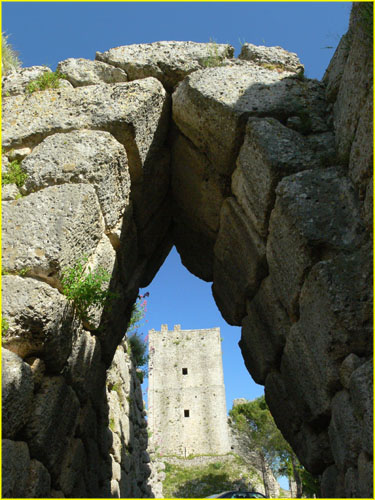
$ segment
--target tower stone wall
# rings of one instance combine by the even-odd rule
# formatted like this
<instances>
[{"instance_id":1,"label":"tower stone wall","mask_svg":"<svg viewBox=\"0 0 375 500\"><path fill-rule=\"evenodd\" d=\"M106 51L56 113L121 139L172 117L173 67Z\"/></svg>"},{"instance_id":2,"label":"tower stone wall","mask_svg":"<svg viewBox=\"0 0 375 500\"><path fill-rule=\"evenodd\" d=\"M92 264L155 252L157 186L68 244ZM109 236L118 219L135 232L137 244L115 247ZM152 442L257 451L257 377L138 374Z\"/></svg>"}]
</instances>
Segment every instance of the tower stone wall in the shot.
<instances>
[{"instance_id":1,"label":"tower stone wall","mask_svg":"<svg viewBox=\"0 0 375 500\"><path fill-rule=\"evenodd\" d=\"M173 330L169 331L167 325L161 325L161 331L149 330L149 359L148 424L150 432L150 444L159 454L186 456L193 454L224 454L230 451L222 361L220 328L189 330L181 330L180 325L175 325Z\"/></svg>"}]
</instances>

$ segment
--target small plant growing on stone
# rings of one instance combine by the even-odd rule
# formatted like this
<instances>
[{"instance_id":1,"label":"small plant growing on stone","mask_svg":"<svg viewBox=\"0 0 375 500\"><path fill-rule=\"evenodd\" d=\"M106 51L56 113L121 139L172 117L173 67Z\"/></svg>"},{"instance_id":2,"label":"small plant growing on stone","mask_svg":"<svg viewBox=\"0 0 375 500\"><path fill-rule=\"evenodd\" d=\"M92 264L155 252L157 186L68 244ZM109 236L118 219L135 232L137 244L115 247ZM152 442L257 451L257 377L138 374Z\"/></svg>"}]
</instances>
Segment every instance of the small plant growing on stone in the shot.
<instances>
[{"instance_id":1,"label":"small plant growing on stone","mask_svg":"<svg viewBox=\"0 0 375 500\"><path fill-rule=\"evenodd\" d=\"M73 267L64 270L61 277L62 292L73 305L78 316L83 322L92 320L87 310L92 306L99 306L108 308L111 301L117 296L108 290L107 285L110 280L110 274L104 268L99 267L93 272L89 267L86 269L88 258L83 256Z\"/></svg>"},{"instance_id":2,"label":"small plant growing on stone","mask_svg":"<svg viewBox=\"0 0 375 500\"><path fill-rule=\"evenodd\" d=\"M28 84L25 90L30 94L36 91L41 91L49 89L59 88L61 79L62 79L66 76L58 71L52 72L47 72L43 73L40 77L33 81Z\"/></svg>"},{"instance_id":3,"label":"small plant growing on stone","mask_svg":"<svg viewBox=\"0 0 375 500\"><path fill-rule=\"evenodd\" d=\"M216 67L221 65L223 61L229 54L226 51L223 56L219 54L218 45L214 40L210 39L209 49L210 55L207 57L202 61L202 65L206 68L212 67Z\"/></svg>"},{"instance_id":4,"label":"small plant growing on stone","mask_svg":"<svg viewBox=\"0 0 375 500\"><path fill-rule=\"evenodd\" d=\"M27 177L26 173L21 167L21 163L17 160L13 160L7 167L7 172L2 175L2 185L11 184L16 184L18 188L22 187Z\"/></svg>"},{"instance_id":5,"label":"small plant growing on stone","mask_svg":"<svg viewBox=\"0 0 375 500\"><path fill-rule=\"evenodd\" d=\"M9 324L6 318L2 318L1 321L1 329L2 335L6 335L9 329Z\"/></svg>"}]
</instances>

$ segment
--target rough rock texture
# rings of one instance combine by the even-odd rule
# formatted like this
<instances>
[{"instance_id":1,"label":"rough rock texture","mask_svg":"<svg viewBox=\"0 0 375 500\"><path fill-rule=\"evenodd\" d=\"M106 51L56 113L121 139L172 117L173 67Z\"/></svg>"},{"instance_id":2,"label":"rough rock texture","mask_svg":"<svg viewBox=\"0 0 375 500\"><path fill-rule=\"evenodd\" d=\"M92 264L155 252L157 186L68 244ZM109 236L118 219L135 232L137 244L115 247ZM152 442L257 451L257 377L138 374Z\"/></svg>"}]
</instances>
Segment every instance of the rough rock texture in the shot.
<instances>
[{"instance_id":1,"label":"rough rock texture","mask_svg":"<svg viewBox=\"0 0 375 500\"><path fill-rule=\"evenodd\" d=\"M2 415L2 433L3 438L13 438L28 419L32 403L34 386L31 369L21 358L3 347L2 352L2 403L6 410Z\"/></svg>"},{"instance_id":2,"label":"rough rock texture","mask_svg":"<svg viewBox=\"0 0 375 500\"><path fill-rule=\"evenodd\" d=\"M125 71L130 81L151 76L158 79L168 91L172 91L174 87L190 73L204 67L220 65L225 58L233 57L234 48L227 44L166 41L145 44L136 44L128 46L122 46L111 49L103 53L97 51L96 59L108 63Z\"/></svg>"},{"instance_id":3,"label":"rough rock texture","mask_svg":"<svg viewBox=\"0 0 375 500\"><path fill-rule=\"evenodd\" d=\"M265 385L267 402L279 427L309 471L321 475L322 497L372 497L372 278L371 274L372 160L372 53L363 29L361 9L367 4L355 3L348 33L340 44L323 82L303 78L295 55L276 49L246 47L242 56L252 60L233 60L230 46L181 42L166 42L117 48L96 56L104 64L75 60L71 73L78 74L75 84L91 85L77 88L66 82L65 88L23 94L26 85L40 69L24 69L6 77L3 104L3 171L16 158L28 175L22 187L9 186L4 190L3 216L3 335L6 360L3 364L3 415L11 415L3 430L3 497L153 497L162 490L150 469L141 389L134 368L121 344L139 288L150 283L175 243L188 270L213 284L213 294L223 315L231 324L242 325L241 347L246 366L257 382ZM89 259L85 272L106 269L111 278L102 288L114 293L110 308L101 306L90 308L91 319L81 320L61 292L61 272L85 255ZM119 68L126 72L130 83L105 83Z\"/></svg>"},{"instance_id":4,"label":"rough rock texture","mask_svg":"<svg viewBox=\"0 0 375 500\"><path fill-rule=\"evenodd\" d=\"M102 82L107 84L114 83L124 82L128 81L126 73L120 69L99 61L93 61L81 58L79 59L69 58L59 63L57 67L58 71L63 74L66 79L75 87L98 84Z\"/></svg>"},{"instance_id":5,"label":"rough rock texture","mask_svg":"<svg viewBox=\"0 0 375 500\"><path fill-rule=\"evenodd\" d=\"M279 47L270 47L258 46L248 43L243 43L239 57L239 59L253 61L260 66L266 67L268 69L277 69L279 72L284 71L294 72L303 74L304 70L304 67L299 60L297 54L289 52Z\"/></svg>"},{"instance_id":6,"label":"rough rock texture","mask_svg":"<svg viewBox=\"0 0 375 500\"><path fill-rule=\"evenodd\" d=\"M115 227L118 223L129 203L130 185L130 179L126 153L124 148L109 132L86 130L80 130L64 133L58 133L48 137L37 146L22 163L22 167L27 175L24 187L27 193L34 192L52 185L85 183L92 185L95 189L104 219L107 231Z\"/></svg>"},{"instance_id":7,"label":"rough rock texture","mask_svg":"<svg viewBox=\"0 0 375 500\"><path fill-rule=\"evenodd\" d=\"M32 81L37 79L45 73L52 73L52 70L50 68L43 66L33 66L31 67L23 68L6 76L2 80L2 95L6 97L25 93L28 84Z\"/></svg>"}]
</instances>

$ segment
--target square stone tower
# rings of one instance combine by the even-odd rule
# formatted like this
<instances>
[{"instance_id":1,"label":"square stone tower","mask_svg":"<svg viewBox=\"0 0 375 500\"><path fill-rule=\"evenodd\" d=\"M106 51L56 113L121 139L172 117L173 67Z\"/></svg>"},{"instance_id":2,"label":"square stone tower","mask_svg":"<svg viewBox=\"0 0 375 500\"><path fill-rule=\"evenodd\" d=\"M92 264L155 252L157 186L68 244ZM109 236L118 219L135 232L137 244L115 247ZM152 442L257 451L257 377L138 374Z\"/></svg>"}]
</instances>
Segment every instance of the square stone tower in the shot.
<instances>
[{"instance_id":1,"label":"square stone tower","mask_svg":"<svg viewBox=\"0 0 375 500\"><path fill-rule=\"evenodd\" d=\"M177 455L185 457L191 454L224 454L230 451L222 361L220 328L189 330L181 330L180 325L175 325L173 331L168 331L168 325L161 325L161 331L149 330L149 378L148 401L148 424L151 448L164 455Z\"/></svg>"}]
</instances>

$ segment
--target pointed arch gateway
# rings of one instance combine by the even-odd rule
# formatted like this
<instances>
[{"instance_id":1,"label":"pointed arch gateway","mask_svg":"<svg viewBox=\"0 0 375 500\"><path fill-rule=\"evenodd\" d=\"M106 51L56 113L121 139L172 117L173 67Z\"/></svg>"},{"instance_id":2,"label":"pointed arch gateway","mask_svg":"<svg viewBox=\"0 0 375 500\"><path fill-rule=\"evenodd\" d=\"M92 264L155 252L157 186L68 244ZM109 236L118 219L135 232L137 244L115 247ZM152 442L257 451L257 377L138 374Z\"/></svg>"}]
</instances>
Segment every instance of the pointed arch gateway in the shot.
<instances>
[{"instance_id":1,"label":"pointed arch gateway","mask_svg":"<svg viewBox=\"0 0 375 500\"><path fill-rule=\"evenodd\" d=\"M241 348L247 368L256 382L265 385L267 402L278 425L308 471L322 475L326 495L338 488L348 471L361 478L370 465L370 450L361 430L368 418L368 401L362 395L371 366L367 360L371 351L368 297L370 270L366 269L369 241L361 212L362 207L351 180L338 166L333 131L323 83L303 78L300 65L286 66L284 50L274 49L281 62L225 60L229 48L213 68L207 61L207 44L169 42L171 52L185 51L197 65L182 73L160 65L130 82L82 86L65 84L63 88L27 95L20 93L4 99L3 145L8 156L18 154L27 175L20 200L6 190L3 208L3 266L10 274L4 277L3 315L10 322L3 346L23 359L17 361L27 380L26 412L16 414L4 437L16 444L21 433L30 453L51 477L53 489L60 488L67 495L94 495L113 486L107 477L88 487L89 480L62 474L61 461L72 470L91 446L101 461L109 449L101 432L109 424L97 399L105 383L105 371L115 357L140 286L147 287L175 243L186 269L202 279L213 282L212 289L217 306L228 323L242 326ZM111 308L92 307L89 323L79 323L61 292L61 270L74 264L81 255L87 255L92 269L105 268L111 273L110 290L117 293ZM69 410L69 417L52 429L49 420L38 423L36 414L50 401ZM98 54L96 63L113 65L132 75L126 47ZM130 385L128 405L138 415L142 405L135 385ZM148 494L141 490L141 472L133 486L123 485L122 496ZM135 416L126 425L126 450L133 453ZM44 368L37 383L30 370L31 358L42 360ZM96 445L84 432L82 421L96 421ZM128 462L120 457L121 471L115 480L120 485ZM354 412L353 402L358 396L360 413ZM46 448L53 438L57 441L53 452ZM63 448L59 441L68 443L69 452Z\"/></svg>"}]
</instances>

